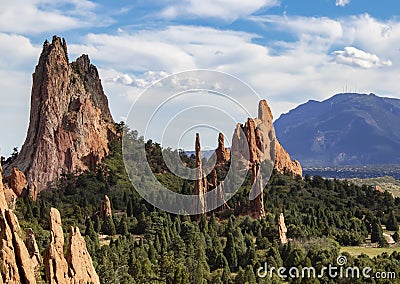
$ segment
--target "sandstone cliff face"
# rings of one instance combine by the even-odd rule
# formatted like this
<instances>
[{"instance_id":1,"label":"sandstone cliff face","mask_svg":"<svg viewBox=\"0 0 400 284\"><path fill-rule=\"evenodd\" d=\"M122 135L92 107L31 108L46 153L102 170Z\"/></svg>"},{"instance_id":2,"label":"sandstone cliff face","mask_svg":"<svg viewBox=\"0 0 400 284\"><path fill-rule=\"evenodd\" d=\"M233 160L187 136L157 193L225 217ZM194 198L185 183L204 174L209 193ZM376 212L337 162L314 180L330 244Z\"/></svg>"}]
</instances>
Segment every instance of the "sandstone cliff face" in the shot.
<instances>
[{"instance_id":1,"label":"sandstone cliff face","mask_svg":"<svg viewBox=\"0 0 400 284\"><path fill-rule=\"evenodd\" d=\"M23 283L31 284L36 283L36 279L41 277L37 273L42 261L32 228L26 230L26 241L21 240L21 230L17 218L9 208L5 198L1 174L1 165L0 167L0 271L0 283L18 284ZM87 250L85 241L81 235L78 228L70 227L69 242L67 249L67 258L65 258L63 253L64 239L60 215L57 209L52 208L50 212L50 243L45 252L44 263L46 271L46 283L69 284L84 284L89 283L100 284L99 278L93 266L91 258Z\"/></svg>"},{"instance_id":2,"label":"sandstone cliff face","mask_svg":"<svg viewBox=\"0 0 400 284\"><path fill-rule=\"evenodd\" d=\"M44 189L64 172L71 172L85 170L92 167L108 154L108 141L115 133L113 121L108 106L108 101L104 94L96 67L91 64L87 55L83 55L74 62L69 64L65 40L54 36L51 43L46 41L34 73L31 100L30 122L25 142L16 160L6 168L6 174L10 173L13 167L17 167L26 174L30 187L31 195L35 200L37 192Z\"/></svg>"}]
</instances>

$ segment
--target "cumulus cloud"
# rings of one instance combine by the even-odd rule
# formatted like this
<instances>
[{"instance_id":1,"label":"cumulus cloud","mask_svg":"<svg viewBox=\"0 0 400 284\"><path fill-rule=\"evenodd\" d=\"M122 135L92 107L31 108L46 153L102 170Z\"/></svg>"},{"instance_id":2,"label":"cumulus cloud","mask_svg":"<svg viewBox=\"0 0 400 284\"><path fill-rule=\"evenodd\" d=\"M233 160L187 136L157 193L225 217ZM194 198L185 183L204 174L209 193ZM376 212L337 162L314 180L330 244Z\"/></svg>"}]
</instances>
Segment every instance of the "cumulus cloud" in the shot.
<instances>
[{"instance_id":1,"label":"cumulus cloud","mask_svg":"<svg viewBox=\"0 0 400 284\"><path fill-rule=\"evenodd\" d=\"M96 5L94 2L86 0L71 0L73 1L61 0L52 1L46 0L33 0L31 1L17 0L6 2L2 1L0 5L0 32L30 34L37 34L45 32L50 32L63 31L85 27L96 26L103 26L113 22L110 18L103 15L99 17L94 11Z\"/></svg>"},{"instance_id":2,"label":"cumulus cloud","mask_svg":"<svg viewBox=\"0 0 400 284\"><path fill-rule=\"evenodd\" d=\"M26 37L18 35L12 35L0 32L0 69L11 70L20 70L24 69L33 70L36 61L41 50L41 46L36 46L32 44L30 40ZM4 60L1 59L4 55ZM8 59L12 58L12 60Z\"/></svg>"},{"instance_id":3,"label":"cumulus cloud","mask_svg":"<svg viewBox=\"0 0 400 284\"><path fill-rule=\"evenodd\" d=\"M343 64L351 66L359 67L368 69L369 68L373 68L387 66L392 66L392 62L389 60L384 60L380 59L377 55L370 53L364 51L350 46L346 46L343 50L339 50L332 52L332 54L336 63Z\"/></svg>"},{"instance_id":4,"label":"cumulus cloud","mask_svg":"<svg viewBox=\"0 0 400 284\"><path fill-rule=\"evenodd\" d=\"M336 6L339 6L344 7L350 3L350 0L336 0Z\"/></svg>"},{"instance_id":5,"label":"cumulus cloud","mask_svg":"<svg viewBox=\"0 0 400 284\"><path fill-rule=\"evenodd\" d=\"M281 113L311 98L321 100L341 91L345 85L358 92L375 93L382 95L398 95L398 75L400 71L396 63L400 61L400 54L397 47L400 46L400 23L397 19L379 20L366 14L356 16L333 19L325 17L274 16L252 17L252 21L257 21L259 34L217 28L183 25L145 28L141 26L132 31L127 25L112 34L106 33L91 33L76 39L69 39L69 53L71 59L83 53L89 54L92 61L99 69L104 88L109 98L112 113L115 118L125 116L129 110L130 103L134 101L148 84L164 76L160 70L168 74L191 69L211 69L230 73L243 80L256 90L261 97L269 100L275 119ZM23 37L0 34L0 41L4 37L10 45L0 47L10 49L1 53L0 62L18 62L21 53L30 66L24 87L29 96L31 71L36 63L41 48L32 45L29 40ZM15 96L19 89L6 86L7 93L2 96ZM7 82L10 72L3 72L1 82ZM20 42L21 50L12 48L12 41ZM25 130L22 124L21 137L25 136ZM269 38L268 31L274 32L274 37ZM18 113L16 109L11 107L10 112ZM393 62L392 68L378 68L388 66ZM261 33L263 26L266 34ZM350 66L344 69L343 64Z\"/></svg>"},{"instance_id":6,"label":"cumulus cloud","mask_svg":"<svg viewBox=\"0 0 400 284\"><path fill-rule=\"evenodd\" d=\"M130 75L125 73L117 76L111 79L111 81L118 83L135 87L144 89L148 87L163 78L168 77L169 73L162 71L148 71L146 72L140 76Z\"/></svg>"},{"instance_id":7,"label":"cumulus cloud","mask_svg":"<svg viewBox=\"0 0 400 284\"><path fill-rule=\"evenodd\" d=\"M271 7L278 5L280 1L278 0L245 0L247 1L237 0L184 0L166 7L161 13L161 16L167 18L189 17L210 18L219 18L225 20L234 20L238 18L248 16L262 8Z\"/></svg>"}]
</instances>

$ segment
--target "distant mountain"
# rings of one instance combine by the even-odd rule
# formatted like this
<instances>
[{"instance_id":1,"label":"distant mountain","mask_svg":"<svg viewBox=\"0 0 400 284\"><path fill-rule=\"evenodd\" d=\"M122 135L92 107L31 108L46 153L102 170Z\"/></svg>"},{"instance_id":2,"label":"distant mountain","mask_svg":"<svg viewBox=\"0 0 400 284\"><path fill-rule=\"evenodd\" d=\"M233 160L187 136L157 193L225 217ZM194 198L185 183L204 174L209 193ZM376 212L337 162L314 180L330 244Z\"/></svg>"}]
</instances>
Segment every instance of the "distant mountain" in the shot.
<instances>
[{"instance_id":1,"label":"distant mountain","mask_svg":"<svg viewBox=\"0 0 400 284\"><path fill-rule=\"evenodd\" d=\"M286 114L282 114L274 124L277 137L283 146L292 156L306 166L353 165L394 164L400 163L400 100L398 99L380 97L373 94L342 93L321 102L311 100L290 111Z\"/></svg>"}]
</instances>

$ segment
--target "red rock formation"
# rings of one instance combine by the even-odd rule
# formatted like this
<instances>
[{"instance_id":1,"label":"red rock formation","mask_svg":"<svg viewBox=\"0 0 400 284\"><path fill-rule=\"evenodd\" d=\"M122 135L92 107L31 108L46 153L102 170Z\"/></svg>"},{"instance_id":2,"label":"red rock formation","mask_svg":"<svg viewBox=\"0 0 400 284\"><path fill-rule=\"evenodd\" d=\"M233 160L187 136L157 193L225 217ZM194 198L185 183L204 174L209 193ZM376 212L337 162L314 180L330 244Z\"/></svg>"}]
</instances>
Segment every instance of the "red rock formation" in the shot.
<instances>
[{"instance_id":1,"label":"red rock formation","mask_svg":"<svg viewBox=\"0 0 400 284\"><path fill-rule=\"evenodd\" d=\"M20 153L14 162L6 168L6 173L10 174L13 167L17 167L26 174L29 185L30 194L35 200L37 192L44 189L64 172L71 172L89 169L102 160L108 153L108 142L115 132L113 120L109 111L107 98L104 94L96 67L91 64L87 55L83 55L74 62L69 64L67 53L67 48L64 40L54 36L51 43L46 41L34 73L31 100L30 121L26 139Z\"/></svg>"},{"instance_id":2,"label":"red rock formation","mask_svg":"<svg viewBox=\"0 0 400 284\"><path fill-rule=\"evenodd\" d=\"M260 171L260 167L258 163L253 165L252 170L252 190L256 196L256 197L252 202L253 209L251 213L250 213L253 217L258 219L264 217L265 217L265 213L263 197L263 192L264 186L262 182L262 179Z\"/></svg>"},{"instance_id":3,"label":"red rock formation","mask_svg":"<svg viewBox=\"0 0 400 284\"><path fill-rule=\"evenodd\" d=\"M81 235L77 227L70 227L69 234L69 241L67 249L67 257L65 258L63 253L64 237L61 222L60 212L56 208L51 208L50 213L50 243L48 248L46 249L44 257L44 262L46 270L46 278L47 282L56 284L68 284L89 283L100 284L99 278L93 266L92 260L87 250L85 241Z\"/></svg>"},{"instance_id":4,"label":"red rock formation","mask_svg":"<svg viewBox=\"0 0 400 284\"><path fill-rule=\"evenodd\" d=\"M56 208L51 208L50 213L50 243L44 254L44 262L46 274L46 280L51 284L60 284L69 283L68 269L68 265L63 253L64 241L64 236L61 223L61 217L59 212Z\"/></svg>"},{"instance_id":5,"label":"red rock formation","mask_svg":"<svg viewBox=\"0 0 400 284\"><path fill-rule=\"evenodd\" d=\"M288 242L286 234L287 233L287 229L285 224L284 217L283 213L281 213L278 220L278 229L280 244L286 244Z\"/></svg>"},{"instance_id":6,"label":"red rock formation","mask_svg":"<svg viewBox=\"0 0 400 284\"><path fill-rule=\"evenodd\" d=\"M99 209L100 214L100 218L104 220L107 217L113 216L112 215L111 203L109 198L106 194L100 204L100 211Z\"/></svg>"},{"instance_id":7,"label":"red rock formation","mask_svg":"<svg viewBox=\"0 0 400 284\"><path fill-rule=\"evenodd\" d=\"M36 242L35 235L32 229L30 228L29 227L26 231L26 233L25 244L28 251L30 257L33 263L35 270L38 269L42 262L42 261L37 243Z\"/></svg>"},{"instance_id":8,"label":"red rock formation","mask_svg":"<svg viewBox=\"0 0 400 284\"><path fill-rule=\"evenodd\" d=\"M193 203L194 209L198 212L200 212L205 213L207 209L205 200L202 196L207 192L207 188L208 184L207 179L205 176L203 178L203 174L202 161L201 154L200 137L198 133L196 133L195 149L196 163L196 178L194 188L194 194L200 196L200 197L199 201L194 204Z\"/></svg>"},{"instance_id":9,"label":"red rock formation","mask_svg":"<svg viewBox=\"0 0 400 284\"><path fill-rule=\"evenodd\" d=\"M285 174L283 173L288 173L294 177L294 176L298 175L302 176L302 168L300 164L297 160L291 160L290 156L286 151L281 145L277 139L276 141L276 150L275 163L274 168L280 173Z\"/></svg>"},{"instance_id":10,"label":"red rock formation","mask_svg":"<svg viewBox=\"0 0 400 284\"><path fill-rule=\"evenodd\" d=\"M69 275L71 278L71 284L88 283L99 284L100 282L99 278L95 270L93 265L92 260L87 250L86 243L84 239L81 235L78 227L70 227L69 234L69 244L67 252L67 261L69 268Z\"/></svg>"},{"instance_id":11,"label":"red rock formation","mask_svg":"<svg viewBox=\"0 0 400 284\"><path fill-rule=\"evenodd\" d=\"M229 148L225 148L224 140L224 136L223 133L219 133L218 140L218 146L216 150L215 149L216 157L216 164L219 165L224 165L226 161L228 161L230 158L230 152Z\"/></svg>"},{"instance_id":12,"label":"red rock formation","mask_svg":"<svg viewBox=\"0 0 400 284\"><path fill-rule=\"evenodd\" d=\"M249 118L245 124L238 124L234 132L232 140L232 153L237 157L241 155L248 162L248 166L252 173L252 191L256 197L252 202L253 210L249 213L256 218L262 218L265 214L262 190L264 186L262 175L267 173L261 173L260 165L265 161L274 161L274 168L281 173L287 172L294 176L298 174L302 175L302 170L298 161L291 161L289 154L285 151L276 138L273 127L273 118L272 113L266 101L261 99L258 108L258 118Z\"/></svg>"},{"instance_id":13,"label":"red rock formation","mask_svg":"<svg viewBox=\"0 0 400 284\"><path fill-rule=\"evenodd\" d=\"M1 165L0 168L0 268L1 266L0 277L5 283L36 283L34 266L30 258L24 243L20 237L20 228L16 217L11 210L8 209L8 206L4 195L3 186L1 175Z\"/></svg>"},{"instance_id":14,"label":"red rock formation","mask_svg":"<svg viewBox=\"0 0 400 284\"><path fill-rule=\"evenodd\" d=\"M12 170L11 174L7 179L9 186L13 191L16 195L18 197L20 197L24 195L28 188L28 183L25 174L15 167L13 167Z\"/></svg>"}]
</instances>

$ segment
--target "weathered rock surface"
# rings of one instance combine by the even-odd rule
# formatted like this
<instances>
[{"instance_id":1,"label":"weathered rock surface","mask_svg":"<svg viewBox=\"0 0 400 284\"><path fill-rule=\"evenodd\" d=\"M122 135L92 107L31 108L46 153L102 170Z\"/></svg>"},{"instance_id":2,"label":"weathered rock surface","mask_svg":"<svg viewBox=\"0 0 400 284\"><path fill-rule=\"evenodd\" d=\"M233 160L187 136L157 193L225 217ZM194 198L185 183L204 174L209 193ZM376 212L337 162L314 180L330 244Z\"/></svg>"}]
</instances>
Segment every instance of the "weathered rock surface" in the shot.
<instances>
[{"instance_id":1,"label":"weathered rock surface","mask_svg":"<svg viewBox=\"0 0 400 284\"><path fill-rule=\"evenodd\" d=\"M258 118L250 118L243 124L238 124L234 132L232 140L232 152L235 157L242 156L248 163L248 167L252 174L252 191L255 198L252 202L253 210L249 213L256 218L262 218L265 214L263 196L262 192L264 187L262 175L267 175L262 170L261 165L267 161L274 161L274 168L281 173L289 173L294 176L298 174L302 175L302 169L299 162L291 160L289 155L283 148L275 136L273 125L273 118L272 113L266 101L261 99L258 108Z\"/></svg>"},{"instance_id":2,"label":"weathered rock surface","mask_svg":"<svg viewBox=\"0 0 400 284\"><path fill-rule=\"evenodd\" d=\"M3 185L1 175L1 165L0 168L0 266L1 268L0 277L4 283L36 283L35 276L35 268L30 258L24 243L20 237L20 229L17 218L12 211L8 209L3 189Z\"/></svg>"},{"instance_id":3,"label":"weathered rock surface","mask_svg":"<svg viewBox=\"0 0 400 284\"><path fill-rule=\"evenodd\" d=\"M92 283L96 284L100 283L99 278L93 266L92 260L87 250L85 240L81 235L77 227L70 227L69 232L69 241L67 249L67 257L65 258L63 253L64 241L64 236L62 228L60 213L57 209L51 207L50 214L50 243L48 248L46 249L44 257L44 262L46 270L46 278L47 282L56 284L75 284Z\"/></svg>"},{"instance_id":4,"label":"weathered rock surface","mask_svg":"<svg viewBox=\"0 0 400 284\"><path fill-rule=\"evenodd\" d=\"M93 265L92 260L87 250L86 243L84 239L81 235L78 227L70 227L69 232L69 244L67 252L67 261L69 268L69 274L71 278L71 284L88 283L99 284L100 282L99 278L95 270Z\"/></svg>"},{"instance_id":5,"label":"weathered rock surface","mask_svg":"<svg viewBox=\"0 0 400 284\"><path fill-rule=\"evenodd\" d=\"M22 196L27 192L28 188L28 183L25 174L15 167L13 167L12 170L11 174L7 179L9 186L13 191L16 195L17 197L21 197Z\"/></svg>"},{"instance_id":6,"label":"weathered rock surface","mask_svg":"<svg viewBox=\"0 0 400 284\"><path fill-rule=\"evenodd\" d=\"M36 283L35 272L36 267L32 261L29 254L24 242L23 241L20 236L21 232L17 218L11 210L5 210L6 218L10 227L13 238L13 246L16 258L16 262L19 269L20 277L23 283Z\"/></svg>"},{"instance_id":7,"label":"weathered rock surface","mask_svg":"<svg viewBox=\"0 0 400 284\"><path fill-rule=\"evenodd\" d=\"M44 253L44 262L46 274L46 279L49 283L53 284L60 284L69 283L70 280L68 274L68 265L63 253L64 241L64 236L61 223L61 217L59 212L56 208L51 208L50 213L50 243L48 247Z\"/></svg>"},{"instance_id":8,"label":"weathered rock surface","mask_svg":"<svg viewBox=\"0 0 400 284\"><path fill-rule=\"evenodd\" d=\"M287 228L285 224L283 212L282 214L281 212L278 221L278 229L280 244L286 244L288 241L286 234L287 232Z\"/></svg>"},{"instance_id":9,"label":"weathered rock surface","mask_svg":"<svg viewBox=\"0 0 400 284\"><path fill-rule=\"evenodd\" d=\"M199 133L196 133L195 147L196 165L196 178L194 186L194 195L196 195L200 196L199 200L193 204L194 208L197 212L205 213L207 209L206 204L206 202L203 195L208 192L207 191L208 184L206 176L203 177L203 171L201 153L200 138Z\"/></svg>"},{"instance_id":10,"label":"weathered rock surface","mask_svg":"<svg viewBox=\"0 0 400 284\"><path fill-rule=\"evenodd\" d=\"M302 176L302 168L300 164L297 160L291 160L290 156L287 152L281 145L277 139L276 142L276 150L275 163L274 168L280 173L288 173L293 176L299 175Z\"/></svg>"},{"instance_id":11,"label":"weathered rock surface","mask_svg":"<svg viewBox=\"0 0 400 284\"><path fill-rule=\"evenodd\" d=\"M46 188L63 173L85 170L93 167L108 154L108 143L115 132L114 124L108 106L108 102L103 90L96 67L91 64L87 55L83 55L74 62L69 64L65 40L54 36L51 43L45 42L33 76L33 82L31 98L31 104L30 121L26 139L18 156L14 162L5 169L7 175L11 173L13 167L18 167L27 177L29 185L30 194L35 200L37 192Z\"/></svg>"},{"instance_id":12,"label":"weathered rock surface","mask_svg":"<svg viewBox=\"0 0 400 284\"><path fill-rule=\"evenodd\" d=\"M39 250L36 240L35 235L32 229L30 228L29 227L26 231L25 244L28 251L30 257L33 263L35 269L39 268L40 265L42 261Z\"/></svg>"},{"instance_id":13,"label":"weathered rock surface","mask_svg":"<svg viewBox=\"0 0 400 284\"><path fill-rule=\"evenodd\" d=\"M100 204L100 218L105 219L108 217L112 216L112 214L111 203L109 198L106 194Z\"/></svg>"}]
</instances>

